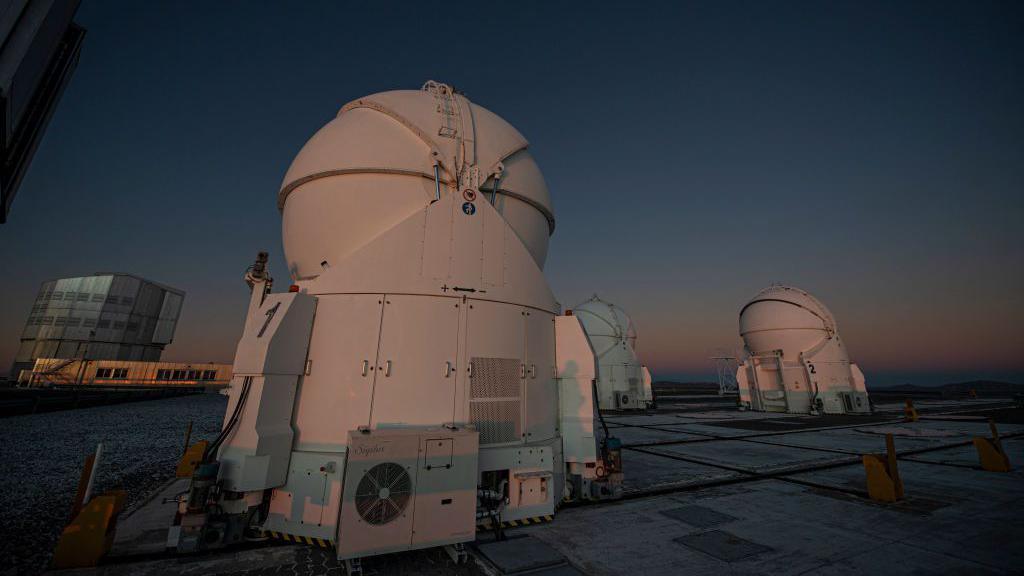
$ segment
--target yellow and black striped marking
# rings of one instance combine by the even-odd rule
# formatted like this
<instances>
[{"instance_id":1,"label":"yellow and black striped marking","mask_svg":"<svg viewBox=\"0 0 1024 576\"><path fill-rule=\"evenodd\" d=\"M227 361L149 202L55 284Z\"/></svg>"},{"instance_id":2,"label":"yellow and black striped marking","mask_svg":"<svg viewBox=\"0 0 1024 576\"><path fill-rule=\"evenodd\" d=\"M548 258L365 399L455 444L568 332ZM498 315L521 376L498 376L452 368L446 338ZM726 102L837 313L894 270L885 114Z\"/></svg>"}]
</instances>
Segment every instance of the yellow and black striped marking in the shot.
<instances>
[{"instance_id":1,"label":"yellow and black striped marking","mask_svg":"<svg viewBox=\"0 0 1024 576\"><path fill-rule=\"evenodd\" d=\"M321 548L329 549L334 547L332 542L324 539L305 536L298 536L280 532L270 531L263 531L262 536L270 538L284 540L284 541L313 546L317 546Z\"/></svg>"},{"instance_id":2,"label":"yellow and black striped marking","mask_svg":"<svg viewBox=\"0 0 1024 576\"><path fill-rule=\"evenodd\" d=\"M533 524L547 523L553 520L553 515L545 515L541 516L514 520L503 521L501 524L502 528L508 528L521 526L525 526ZM477 530L488 530L493 529L493 522L490 518L482 522L477 524Z\"/></svg>"}]
</instances>

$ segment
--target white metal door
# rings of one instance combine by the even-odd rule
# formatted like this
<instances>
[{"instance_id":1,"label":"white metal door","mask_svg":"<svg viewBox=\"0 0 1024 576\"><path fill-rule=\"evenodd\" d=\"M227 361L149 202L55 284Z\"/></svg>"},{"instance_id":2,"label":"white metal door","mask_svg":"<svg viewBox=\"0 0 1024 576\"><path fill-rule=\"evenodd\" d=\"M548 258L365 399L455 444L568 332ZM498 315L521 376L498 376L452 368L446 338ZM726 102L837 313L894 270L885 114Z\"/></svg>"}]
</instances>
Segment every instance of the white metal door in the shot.
<instances>
[{"instance_id":1,"label":"white metal door","mask_svg":"<svg viewBox=\"0 0 1024 576\"><path fill-rule=\"evenodd\" d=\"M411 425L439 425L454 421L455 381L459 332L459 300L454 298L402 295L385 295L379 351L375 368L376 374L371 412L371 426L375 428Z\"/></svg>"},{"instance_id":2,"label":"white metal door","mask_svg":"<svg viewBox=\"0 0 1024 576\"><path fill-rule=\"evenodd\" d=\"M480 445L503 444L523 441L526 434L522 424L523 412L523 383L525 375L525 311L520 306L470 299L467 323L465 372L469 377L468 419L480 432Z\"/></svg>"},{"instance_id":3,"label":"white metal door","mask_svg":"<svg viewBox=\"0 0 1024 576\"><path fill-rule=\"evenodd\" d=\"M308 355L308 373L301 379L293 419L296 435L295 450L312 451L338 451L347 444L347 432L368 424L374 381L383 299L383 295L319 295Z\"/></svg>"},{"instance_id":4,"label":"white metal door","mask_svg":"<svg viewBox=\"0 0 1024 576\"><path fill-rule=\"evenodd\" d=\"M552 314L535 310L527 309L525 315L526 358L525 381L526 408L525 412L526 432L526 440L529 442L547 439L555 436L555 424L557 417L558 397L554 375L554 318Z\"/></svg>"}]
</instances>

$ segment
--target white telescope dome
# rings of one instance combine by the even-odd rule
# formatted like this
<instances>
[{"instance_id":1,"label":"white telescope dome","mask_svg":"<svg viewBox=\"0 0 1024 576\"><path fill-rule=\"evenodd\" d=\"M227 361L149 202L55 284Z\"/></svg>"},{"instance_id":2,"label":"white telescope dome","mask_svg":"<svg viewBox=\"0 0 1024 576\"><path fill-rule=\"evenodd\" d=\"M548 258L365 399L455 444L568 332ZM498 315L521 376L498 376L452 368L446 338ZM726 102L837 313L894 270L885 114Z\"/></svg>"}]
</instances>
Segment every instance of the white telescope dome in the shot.
<instances>
[{"instance_id":1,"label":"white telescope dome","mask_svg":"<svg viewBox=\"0 0 1024 576\"><path fill-rule=\"evenodd\" d=\"M283 214L283 244L290 271L295 278L310 278L320 274L324 263L339 262L383 232L433 202L438 194L477 194L490 201L522 241L539 268L543 267L555 220L548 189L522 135L500 117L453 91L449 86L430 81L420 90L400 90L377 93L349 103L308 141L291 164L279 192L278 205Z\"/></svg>"},{"instance_id":2,"label":"white telescope dome","mask_svg":"<svg viewBox=\"0 0 1024 576\"><path fill-rule=\"evenodd\" d=\"M580 304L573 308L573 314L578 317L589 337L597 357L602 358L609 354L622 355L624 361L635 360L636 333L632 320L622 308L601 299L595 294L592 298ZM612 351L616 349L622 350L616 354Z\"/></svg>"},{"instance_id":3,"label":"white telescope dome","mask_svg":"<svg viewBox=\"0 0 1024 576\"><path fill-rule=\"evenodd\" d=\"M771 286L761 291L741 309L739 320L740 333L750 353L757 355L780 349L787 360L797 360L799 354L836 335L836 325L833 315L818 299L798 288L787 286Z\"/></svg>"}]
</instances>

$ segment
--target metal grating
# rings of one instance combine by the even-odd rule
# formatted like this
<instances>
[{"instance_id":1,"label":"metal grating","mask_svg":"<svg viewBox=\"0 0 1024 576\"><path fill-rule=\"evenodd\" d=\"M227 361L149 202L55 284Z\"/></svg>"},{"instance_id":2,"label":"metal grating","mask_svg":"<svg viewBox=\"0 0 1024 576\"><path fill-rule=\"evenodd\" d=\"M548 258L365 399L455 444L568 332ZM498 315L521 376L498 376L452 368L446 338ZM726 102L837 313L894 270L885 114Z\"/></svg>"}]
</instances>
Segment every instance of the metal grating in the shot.
<instances>
[{"instance_id":1,"label":"metal grating","mask_svg":"<svg viewBox=\"0 0 1024 576\"><path fill-rule=\"evenodd\" d=\"M520 417L520 400L477 401L470 403L470 420L479 432L481 445L504 443L516 441L521 439Z\"/></svg>"},{"instance_id":2,"label":"metal grating","mask_svg":"<svg viewBox=\"0 0 1024 576\"><path fill-rule=\"evenodd\" d=\"M486 358L472 357L471 399L520 398L520 373L522 362L518 359L494 358Z\"/></svg>"},{"instance_id":3,"label":"metal grating","mask_svg":"<svg viewBox=\"0 0 1024 576\"><path fill-rule=\"evenodd\" d=\"M521 374L522 364L519 359L473 357L471 361L472 365L472 375L470 381L470 422L475 425L480 434L480 445L514 442L521 439Z\"/></svg>"}]
</instances>

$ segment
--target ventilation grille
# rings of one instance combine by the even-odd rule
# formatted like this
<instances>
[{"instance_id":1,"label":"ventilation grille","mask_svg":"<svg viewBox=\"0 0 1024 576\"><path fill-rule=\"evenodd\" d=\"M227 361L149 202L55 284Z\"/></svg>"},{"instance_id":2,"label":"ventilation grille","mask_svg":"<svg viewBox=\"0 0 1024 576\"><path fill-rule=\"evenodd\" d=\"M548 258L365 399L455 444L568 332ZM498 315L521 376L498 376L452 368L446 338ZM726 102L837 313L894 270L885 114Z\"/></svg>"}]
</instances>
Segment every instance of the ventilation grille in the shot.
<instances>
[{"instance_id":1,"label":"ventilation grille","mask_svg":"<svg viewBox=\"0 0 1024 576\"><path fill-rule=\"evenodd\" d=\"M519 359L493 358L472 357L472 375L470 381L470 420L480 433L480 445L514 442L521 439L521 374L522 364Z\"/></svg>"},{"instance_id":2,"label":"ventilation grille","mask_svg":"<svg viewBox=\"0 0 1024 576\"><path fill-rule=\"evenodd\" d=\"M629 377L628 382L629 390L634 394L639 394L640 388L640 382L638 378L634 377Z\"/></svg>"},{"instance_id":3,"label":"ventilation grille","mask_svg":"<svg viewBox=\"0 0 1024 576\"><path fill-rule=\"evenodd\" d=\"M382 463L370 468L359 482L354 499L358 513L363 520L372 525L382 525L391 522L405 510L411 494L411 478L403 466L393 463Z\"/></svg>"}]
</instances>

